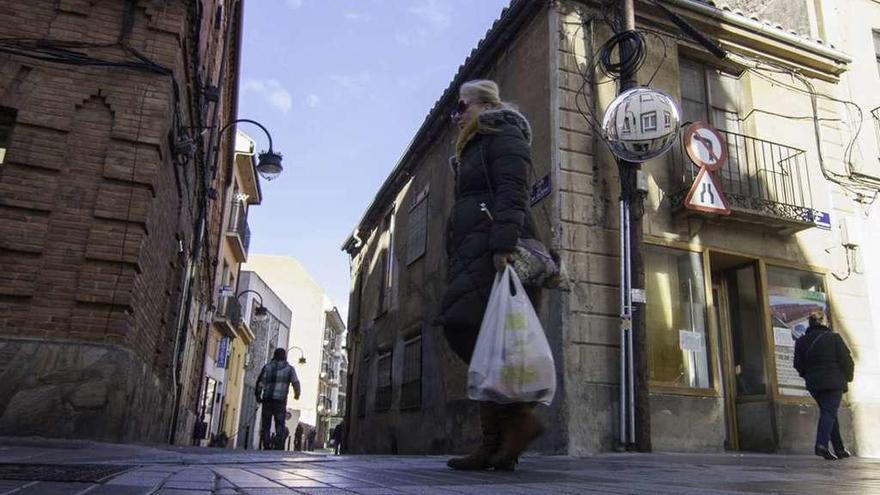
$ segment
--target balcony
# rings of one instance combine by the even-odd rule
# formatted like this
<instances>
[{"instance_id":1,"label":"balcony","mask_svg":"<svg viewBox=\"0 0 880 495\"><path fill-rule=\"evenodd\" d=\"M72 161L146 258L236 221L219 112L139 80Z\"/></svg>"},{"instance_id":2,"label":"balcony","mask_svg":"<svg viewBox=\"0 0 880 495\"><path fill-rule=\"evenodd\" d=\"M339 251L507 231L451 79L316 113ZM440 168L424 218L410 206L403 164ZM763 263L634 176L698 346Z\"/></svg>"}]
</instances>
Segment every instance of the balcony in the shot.
<instances>
[{"instance_id":1,"label":"balcony","mask_svg":"<svg viewBox=\"0 0 880 495\"><path fill-rule=\"evenodd\" d=\"M731 208L731 215L722 219L751 225L763 230L772 230L784 235L788 235L815 226L820 214L813 207L811 187L805 151L769 141L727 131L718 131L725 137L728 154L727 162L714 175ZM707 216L703 213L684 208L684 200L699 171L687 155L680 141L669 151L672 163L669 187L669 198L674 214L689 216Z\"/></svg>"},{"instance_id":2,"label":"balcony","mask_svg":"<svg viewBox=\"0 0 880 495\"><path fill-rule=\"evenodd\" d=\"M214 315L214 322L225 335L232 338L236 337L236 332L241 322L241 305L235 297L231 296L223 296L219 298L218 305Z\"/></svg>"},{"instance_id":3,"label":"balcony","mask_svg":"<svg viewBox=\"0 0 880 495\"><path fill-rule=\"evenodd\" d=\"M247 260L250 238L250 230L247 221L247 209L242 203L236 202L233 206L232 212L226 233L226 237L229 242L235 257L238 261L243 262Z\"/></svg>"}]
</instances>

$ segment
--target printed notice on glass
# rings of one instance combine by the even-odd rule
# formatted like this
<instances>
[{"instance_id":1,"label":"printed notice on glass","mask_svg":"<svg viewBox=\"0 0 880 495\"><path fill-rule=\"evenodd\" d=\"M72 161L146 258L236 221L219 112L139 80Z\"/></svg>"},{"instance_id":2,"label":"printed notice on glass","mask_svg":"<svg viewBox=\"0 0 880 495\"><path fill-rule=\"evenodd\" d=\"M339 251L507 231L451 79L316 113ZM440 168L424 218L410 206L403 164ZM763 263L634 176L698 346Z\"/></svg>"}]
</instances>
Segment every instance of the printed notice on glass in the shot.
<instances>
[{"instance_id":1,"label":"printed notice on glass","mask_svg":"<svg viewBox=\"0 0 880 495\"><path fill-rule=\"evenodd\" d=\"M795 340L792 336L791 329L783 327L774 327L775 352L775 356L777 379L780 394L800 396L807 396L808 393L805 388L803 379L799 375L793 366Z\"/></svg>"},{"instance_id":2,"label":"printed notice on glass","mask_svg":"<svg viewBox=\"0 0 880 495\"><path fill-rule=\"evenodd\" d=\"M700 333L695 331L679 330L679 345L681 350L690 351L701 351L704 349L703 340L703 335Z\"/></svg>"}]
</instances>

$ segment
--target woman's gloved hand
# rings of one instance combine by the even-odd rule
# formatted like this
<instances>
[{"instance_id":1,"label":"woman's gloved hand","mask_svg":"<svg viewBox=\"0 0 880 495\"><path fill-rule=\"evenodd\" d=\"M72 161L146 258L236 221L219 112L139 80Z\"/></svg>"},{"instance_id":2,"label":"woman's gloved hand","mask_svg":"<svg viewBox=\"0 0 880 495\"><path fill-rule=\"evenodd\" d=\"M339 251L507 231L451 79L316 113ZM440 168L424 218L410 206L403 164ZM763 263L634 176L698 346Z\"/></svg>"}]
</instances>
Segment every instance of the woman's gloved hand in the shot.
<instances>
[{"instance_id":1,"label":"woman's gloved hand","mask_svg":"<svg viewBox=\"0 0 880 495\"><path fill-rule=\"evenodd\" d=\"M497 252L493 254L493 263L496 271L500 272L504 270L508 264L512 261L513 257L513 253L507 252Z\"/></svg>"}]
</instances>

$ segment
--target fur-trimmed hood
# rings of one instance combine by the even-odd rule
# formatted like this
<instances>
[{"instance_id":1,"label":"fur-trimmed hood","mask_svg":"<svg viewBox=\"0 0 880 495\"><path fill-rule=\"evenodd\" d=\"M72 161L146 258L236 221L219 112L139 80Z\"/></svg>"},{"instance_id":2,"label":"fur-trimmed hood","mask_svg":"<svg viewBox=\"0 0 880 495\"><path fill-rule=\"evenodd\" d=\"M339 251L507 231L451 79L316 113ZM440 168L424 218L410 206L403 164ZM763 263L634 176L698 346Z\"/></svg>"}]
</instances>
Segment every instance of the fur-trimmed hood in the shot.
<instances>
[{"instance_id":1,"label":"fur-trimmed hood","mask_svg":"<svg viewBox=\"0 0 880 495\"><path fill-rule=\"evenodd\" d=\"M480 124L479 128L487 128L498 129L505 123L511 124L522 132L527 142L531 144L532 133L530 125L525 117L520 112L513 108L509 107L487 110L479 114L478 118Z\"/></svg>"}]
</instances>

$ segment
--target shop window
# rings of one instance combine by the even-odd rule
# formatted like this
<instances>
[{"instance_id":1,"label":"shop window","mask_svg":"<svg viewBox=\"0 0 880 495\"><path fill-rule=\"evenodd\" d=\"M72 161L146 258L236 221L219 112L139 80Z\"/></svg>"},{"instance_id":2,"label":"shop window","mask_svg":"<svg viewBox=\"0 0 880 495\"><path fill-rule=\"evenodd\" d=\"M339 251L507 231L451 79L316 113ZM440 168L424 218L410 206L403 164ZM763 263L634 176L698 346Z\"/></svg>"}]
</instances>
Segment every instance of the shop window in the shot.
<instances>
[{"instance_id":1,"label":"shop window","mask_svg":"<svg viewBox=\"0 0 880 495\"><path fill-rule=\"evenodd\" d=\"M654 385L689 388L708 388L712 387L709 365L707 334L707 313L702 256L698 253L653 246L646 246L645 257L647 288L646 327L649 350L649 380Z\"/></svg>"},{"instance_id":2,"label":"shop window","mask_svg":"<svg viewBox=\"0 0 880 495\"><path fill-rule=\"evenodd\" d=\"M9 146L10 138L17 116L17 112L15 109L7 107L0 107L0 164L4 163L6 152Z\"/></svg>"},{"instance_id":3,"label":"shop window","mask_svg":"<svg viewBox=\"0 0 880 495\"><path fill-rule=\"evenodd\" d=\"M408 340L404 344L404 365L400 404L400 409L416 409L421 406L422 356L422 340L421 336L417 336Z\"/></svg>"},{"instance_id":4,"label":"shop window","mask_svg":"<svg viewBox=\"0 0 880 495\"><path fill-rule=\"evenodd\" d=\"M375 411L385 411L390 409L392 398L392 354L391 350L379 353L377 364L377 380L375 406Z\"/></svg>"},{"instance_id":5,"label":"shop window","mask_svg":"<svg viewBox=\"0 0 880 495\"><path fill-rule=\"evenodd\" d=\"M793 359L795 340L804 334L808 325L809 314L822 311L826 317L826 322L830 322L824 281L822 276L811 272L785 268L767 266L768 294L774 341L774 352L778 391L781 395L808 396L803 380L793 368Z\"/></svg>"}]
</instances>

